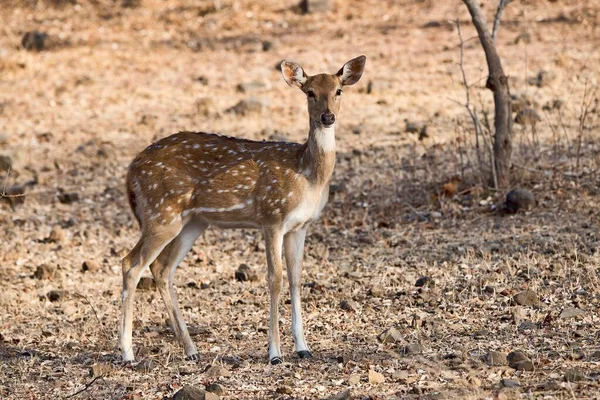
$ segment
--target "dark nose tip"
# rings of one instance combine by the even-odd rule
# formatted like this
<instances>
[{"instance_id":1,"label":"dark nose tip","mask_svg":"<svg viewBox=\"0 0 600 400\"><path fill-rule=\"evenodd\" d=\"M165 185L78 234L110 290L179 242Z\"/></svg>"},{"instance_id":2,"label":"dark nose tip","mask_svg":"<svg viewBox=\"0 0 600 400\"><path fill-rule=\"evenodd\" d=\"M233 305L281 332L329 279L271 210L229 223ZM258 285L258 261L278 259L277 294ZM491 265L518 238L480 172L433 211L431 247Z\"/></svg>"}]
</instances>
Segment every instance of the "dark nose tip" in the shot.
<instances>
[{"instance_id":1,"label":"dark nose tip","mask_svg":"<svg viewBox=\"0 0 600 400\"><path fill-rule=\"evenodd\" d=\"M331 113L325 113L321 115L321 122L322 124L327 126L332 125L335 121L335 114Z\"/></svg>"}]
</instances>

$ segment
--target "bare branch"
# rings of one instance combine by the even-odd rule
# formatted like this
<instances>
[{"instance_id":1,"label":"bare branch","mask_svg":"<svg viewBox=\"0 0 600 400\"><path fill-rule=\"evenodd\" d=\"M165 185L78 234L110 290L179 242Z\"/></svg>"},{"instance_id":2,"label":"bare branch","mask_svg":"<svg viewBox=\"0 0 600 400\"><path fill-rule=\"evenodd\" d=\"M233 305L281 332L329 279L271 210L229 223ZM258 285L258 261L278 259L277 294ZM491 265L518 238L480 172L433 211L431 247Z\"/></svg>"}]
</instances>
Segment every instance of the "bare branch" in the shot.
<instances>
[{"instance_id":1,"label":"bare branch","mask_svg":"<svg viewBox=\"0 0 600 400\"><path fill-rule=\"evenodd\" d=\"M497 35L497 34L500 24L501 16L504 10L504 8L513 0L499 0L499 1L495 15L492 33L492 39L495 43Z\"/></svg>"}]
</instances>

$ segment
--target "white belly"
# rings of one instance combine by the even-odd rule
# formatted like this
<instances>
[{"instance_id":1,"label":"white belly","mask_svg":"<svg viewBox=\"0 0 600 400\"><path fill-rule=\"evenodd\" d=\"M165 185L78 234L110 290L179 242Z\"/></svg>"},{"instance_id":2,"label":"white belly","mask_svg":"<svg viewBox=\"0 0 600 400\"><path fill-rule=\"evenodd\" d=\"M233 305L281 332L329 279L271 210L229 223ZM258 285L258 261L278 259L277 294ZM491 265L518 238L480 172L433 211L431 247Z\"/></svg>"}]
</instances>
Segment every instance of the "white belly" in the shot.
<instances>
[{"instance_id":1,"label":"white belly","mask_svg":"<svg viewBox=\"0 0 600 400\"><path fill-rule=\"evenodd\" d=\"M288 232L297 230L305 226L312 221L318 218L328 199L328 184L323 188L313 188L306 190L304 195L298 205L288 214L283 223L283 230L284 234Z\"/></svg>"}]
</instances>

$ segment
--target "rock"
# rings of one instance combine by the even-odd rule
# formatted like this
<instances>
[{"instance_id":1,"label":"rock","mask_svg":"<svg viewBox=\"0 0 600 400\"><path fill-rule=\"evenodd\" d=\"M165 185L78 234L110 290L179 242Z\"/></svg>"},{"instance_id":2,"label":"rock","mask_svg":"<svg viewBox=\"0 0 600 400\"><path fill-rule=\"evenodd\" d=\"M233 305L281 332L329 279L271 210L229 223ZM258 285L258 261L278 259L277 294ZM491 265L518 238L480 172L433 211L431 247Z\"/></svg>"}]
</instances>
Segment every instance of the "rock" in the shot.
<instances>
[{"instance_id":1,"label":"rock","mask_svg":"<svg viewBox=\"0 0 600 400\"><path fill-rule=\"evenodd\" d=\"M29 31L31 32L26 32L22 38L21 44L25 50L31 50L40 51L44 49L48 35L45 33L37 31Z\"/></svg>"},{"instance_id":2,"label":"rock","mask_svg":"<svg viewBox=\"0 0 600 400\"><path fill-rule=\"evenodd\" d=\"M535 369L531 360L524 360L510 365L512 369L513 368L518 371L532 371Z\"/></svg>"},{"instance_id":3,"label":"rock","mask_svg":"<svg viewBox=\"0 0 600 400\"><path fill-rule=\"evenodd\" d=\"M177 392L175 394L172 398L172 400L206 400L206 391L202 390L190 385L186 385L181 389Z\"/></svg>"},{"instance_id":4,"label":"rock","mask_svg":"<svg viewBox=\"0 0 600 400\"><path fill-rule=\"evenodd\" d=\"M262 50L265 52L269 51L277 47L277 42L272 40L264 40L262 43Z\"/></svg>"},{"instance_id":5,"label":"rock","mask_svg":"<svg viewBox=\"0 0 600 400\"><path fill-rule=\"evenodd\" d=\"M415 286L418 287L426 287L435 286L435 282L434 281L431 277L427 276L423 276L423 277L418 278L415 283Z\"/></svg>"},{"instance_id":6,"label":"rock","mask_svg":"<svg viewBox=\"0 0 600 400\"><path fill-rule=\"evenodd\" d=\"M155 283L153 278L151 277L143 276L145 277L141 277L136 288L143 291L147 291L154 290L156 287Z\"/></svg>"},{"instance_id":7,"label":"rock","mask_svg":"<svg viewBox=\"0 0 600 400\"><path fill-rule=\"evenodd\" d=\"M385 379L385 378L382 374L371 369L370 369L368 373L368 379L369 383L374 384L379 384L384 383Z\"/></svg>"},{"instance_id":8,"label":"rock","mask_svg":"<svg viewBox=\"0 0 600 400\"><path fill-rule=\"evenodd\" d=\"M231 375L231 371L230 371L226 368L220 365L214 365L207 369L205 373L206 377L211 378L230 377Z\"/></svg>"},{"instance_id":9,"label":"rock","mask_svg":"<svg viewBox=\"0 0 600 400\"><path fill-rule=\"evenodd\" d=\"M99 263L93 260L87 260L82 263L82 272L94 272L98 271L102 268L101 267Z\"/></svg>"},{"instance_id":10,"label":"rock","mask_svg":"<svg viewBox=\"0 0 600 400\"><path fill-rule=\"evenodd\" d=\"M355 385L359 384L361 380L361 376L357 374L354 374L350 376L347 381L349 385Z\"/></svg>"},{"instance_id":11,"label":"rock","mask_svg":"<svg viewBox=\"0 0 600 400\"><path fill-rule=\"evenodd\" d=\"M378 337L378 339L381 343L385 344L390 343L397 343L401 341L402 341L402 336L399 330L394 327L387 329L381 333Z\"/></svg>"},{"instance_id":12,"label":"rock","mask_svg":"<svg viewBox=\"0 0 600 400\"><path fill-rule=\"evenodd\" d=\"M534 330L538 328L537 324L533 322L529 321L524 321L518 326L518 330L521 332L523 332L529 330Z\"/></svg>"},{"instance_id":13,"label":"rock","mask_svg":"<svg viewBox=\"0 0 600 400\"><path fill-rule=\"evenodd\" d=\"M257 281L258 277L256 273L251 269L249 265L245 264L241 264L235 273L235 278L236 280L241 282L252 281Z\"/></svg>"},{"instance_id":14,"label":"rock","mask_svg":"<svg viewBox=\"0 0 600 400\"><path fill-rule=\"evenodd\" d=\"M410 355L419 354L425 351L425 347L418 343L413 343L403 347L400 351L401 354L406 355Z\"/></svg>"},{"instance_id":15,"label":"rock","mask_svg":"<svg viewBox=\"0 0 600 400\"><path fill-rule=\"evenodd\" d=\"M540 88L542 87L549 86L556 78L556 74L551 71L544 70L540 70L535 77L530 78L528 81L529 84Z\"/></svg>"},{"instance_id":16,"label":"rock","mask_svg":"<svg viewBox=\"0 0 600 400\"><path fill-rule=\"evenodd\" d=\"M79 200L79 194L75 192L65 193L66 192L62 192L58 194L58 199L60 203L65 204L71 204Z\"/></svg>"},{"instance_id":17,"label":"rock","mask_svg":"<svg viewBox=\"0 0 600 400\"><path fill-rule=\"evenodd\" d=\"M510 388L519 387L520 385L519 381L510 379L503 379L500 382L500 386Z\"/></svg>"},{"instance_id":18,"label":"rock","mask_svg":"<svg viewBox=\"0 0 600 400\"><path fill-rule=\"evenodd\" d=\"M221 396L225 394L225 389L218 383L211 383L211 384L207 386L206 390L219 396Z\"/></svg>"},{"instance_id":19,"label":"rock","mask_svg":"<svg viewBox=\"0 0 600 400\"><path fill-rule=\"evenodd\" d=\"M55 302L63 300L67 292L63 290L52 290L47 293L47 297L51 302Z\"/></svg>"},{"instance_id":20,"label":"rock","mask_svg":"<svg viewBox=\"0 0 600 400\"><path fill-rule=\"evenodd\" d=\"M506 197L505 208L506 213L515 213L521 210L531 210L536 204L535 198L533 194L529 191L525 189L517 188L507 193Z\"/></svg>"},{"instance_id":21,"label":"rock","mask_svg":"<svg viewBox=\"0 0 600 400\"><path fill-rule=\"evenodd\" d=\"M540 301L537 295L534 291L529 290L525 290L516 294L512 299L513 303L524 306L531 306L536 307L540 305Z\"/></svg>"},{"instance_id":22,"label":"rock","mask_svg":"<svg viewBox=\"0 0 600 400\"><path fill-rule=\"evenodd\" d=\"M515 364L519 362L529 360L529 358L526 354L519 350L515 350L517 351L510 352L507 357L507 359L509 366L513 367L513 364Z\"/></svg>"},{"instance_id":23,"label":"rock","mask_svg":"<svg viewBox=\"0 0 600 400\"><path fill-rule=\"evenodd\" d=\"M0 172L2 172L9 171L11 168L12 170L12 160L9 156L5 155L0 155Z\"/></svg>"},{"instance_id":24,"label":"rock","mask_svg":"<svg viewBox=\"0 0 600 400\"><path fill-rule=\"evenodd\" d=\"M585 375L579 370L575 369L571 369L566 371L563 377L564 381L569 382L574 382L581 381L586 379Z\"/></svg>"},{"instance_id":25,"label":"rock","mask_svg":"<svg viewBox=\"0 0 600 400\"><path fill-rule=\"evenodd\" d=\"M385 292L384 291L381 287L375 286L374 286L369 289L368 294L369 296L377 298L380 298L385 296ZM330 189L330 194L331 192L331 187Z\"/></svg>"},{"instance_id":26,"label":"rock","mask_svg":"<svg viewBox=\"0 0 600 400\"><path fill-rule=\"evenodd\" d=\"M562 387L560 383L556 381L552 380L543 383L537 386L537 389L541 391L557 391L562 389Z\"/></svg>"},{"instance_id":27,"label":"rock","mask_svg":"<svg viewBox=\"0 0 600 400\"><path fill-rule=\"evenodd\" d=\"M41 265L36 268L36 270L33 275L36 279L43 280L50 279L54 277L56 269L54 267L47 265Z\"/></svg>"},{"instance_id":28,"label":"rock","mask_svg":"<svg viewBox=\"0 0 600 400\"><path fill-rule=\"evenodd\" d=\"M214 104L211 98L205 97L204 97L197 99L195 102L195 109L197 114L203 116L207 116L205 117L212 115L215 108Z\"/></svg>"},{"instance_id":29,"label":"rock","mask_svg":"<svg viewBox=\"0 0 600 400\"><path fill-rule=\"evenodd\" d=\"M502 366L507 365L507 357L504 353L496 351L491 351L486 355L485 360L485 362L490 366Z\"/></svg>"},{"instance_id":30,"label":"rock","mask_svg":"<svg viewBox=\"0 0 600 400\"><path fill-rule=\"evenodd\" d=\"M299 6L302 13L306 14L318 12L325 12L329 10L331 4L331 0L301 0Z\"/></svg>"},{"instance_id":31,"label":"rock","mask_svg":"<svg viewBox=\"0 0 600 400\"><path fill-rule=\"evenodd\" d=\"M216 394L211 392L206 392L205 395L205 400L218 400L220 399L219 395Z\"/></svg>"},{"instance_id":32,"label":"rock","mask_svg":"<svg viewBox=\"0 0 600 400\"><path fill-rule=\"evenodd\" d=\"M243 116L248 115L253 113L257 113L261 111L265 108L265 102L261 101L254 98L250 98L248 99L239 101L237 104L227 110L227 112L231 112Z\"/></svg>"},{"instance_id":33,"label":"rock","mask_svg":"<svg viewBox=\"0 0 600 400\"><path fill-rule=\"evenodd\" d=\"M473 333L473 337L476 339L486 339L491 334L489 330L485 329L481 329L479 330L478 330Z\"/></svg>"},{"instance_id":34,"label":"rock","mask_svg":"<svg viewBox=\"0 0 600 400\"><path fill-rule=\"evenodd\" d=\"M279 386L276 390L276 393L281 394L291 395L293 393L293 389L291 386L285 385L281 385L283 386Z\"/></svg>"},{"instance_id":35,"label":"rock","mask_svg":"<svg viewBox=\"0 0 600 400\"><path fill-rule=\"evenodd\" d=\"M49 243L53 243L64 244L66 241L66 233L63 229L59 228L52 229L49 235L44 241Z\"/></svg>"},{"instance_id":36,"label":"rock","mask_svg":"<svg viewBox=\"0 0 600 400\"><path fill-rule=\"evenodd\" d=\"M246 93L258 91L265 89L267 86L266 84L260 81L254 81L246 83L241 83L236 86L236 90L241 93Z\"/></svg>"},{"instance_id":37,"label":"rock","mask_svg":"<svg viewBox=\"0 0 600 400\"><path fill-rule=\"evenodd\" d=\"M580 309L575 308L571 307L567 307L563 309L559 315L559 318L566 319L580 317L586 315L586 312Z\"/></svg>"},{"instance_id":38,"label":"rock","mask_svg":"<svg viewBox=\"0 0 600 400\"><path fill-rule=\"evenodd\" d=\"M515 117L514 122L520 125L527 126L534 128L538 122L540 122L542 119L539 113L535 109L531 108L526 108L519 111Z\"/></svg>"},{"instance_id":39,"label":"rock","mask_svg":"<svg viewBox=\"0 0 600 400\"><path fill-rule=\"evenodd\" d=\"M425 131L426 133L427 125L425 124L420 122L412 121L405 119L405 131L408 133L419 133L423 131Z\"/></svg>"},{"instance_id":40,"label":"rock","mask_svg":"<svg viewBox=\"0 0 600 400\"><path fill-rule=\"evenodd\" d=\"M89 370L89 376L93 378L107 375L109 373L111 369L111 364L99 363L98 364L94 364Z\"/></svg>"},{"instance_id":41,"label":"rock","mask_svg":"<svg viewBox=\"0 0 600 400\"><path fill-rule=\"evenodd\" d=\"M359 308L358 304L355 301L351 300L343 300L340 302L340 306L343 310L348 311L357 311Z\"/></svg>"},{"instance_id":42,"label":"rock","mask_svg":"<svg viewBox=\"0 0 600 400\"><path fill-rule=\"evenodd\" d=\"M139 362L135 364L133 368L137 371L142 372L148 372L156 368L157 364L155 361L148 359L144 359Z\"/></svg>"},{"instance_id":43,"label":"rock","mask_svg":"<svg viewBox=\"0 0 600 400\"><path fill-rule=\"evenodd\" d=\"M324 400L347 400L351 398L351 390L349 389L347 389L343 391L328 397Z\"/></svg>"}]
</instances>

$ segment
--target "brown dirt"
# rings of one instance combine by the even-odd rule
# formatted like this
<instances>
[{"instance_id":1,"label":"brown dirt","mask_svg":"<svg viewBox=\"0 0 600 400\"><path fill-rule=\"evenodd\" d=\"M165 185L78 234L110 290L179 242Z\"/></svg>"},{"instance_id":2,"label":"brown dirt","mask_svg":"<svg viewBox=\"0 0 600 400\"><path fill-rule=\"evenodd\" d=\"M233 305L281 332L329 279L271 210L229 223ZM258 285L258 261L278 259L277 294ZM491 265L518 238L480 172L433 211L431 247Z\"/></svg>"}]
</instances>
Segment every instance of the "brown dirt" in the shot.
<instances>
[{"instance_id":1,"label":"brown dirt","mask_svg":"<svg viewBox=\"0 0 600 400\"><path fill-rule=\"evenodd\" d=\"M479 109L491 106L491 94L483 88L487 69L464 6L457 1L335 1L332 13L303 16L294 10L295 1L250 2L225 0L217 11L212 2L142 0L140 8L124 8L111 0L20 1L0 7L0 154L12 157L13 170L3 173L6 186L25 185L24 205L12 198L0 203L0 279L4 282L0 305L0 398L63 398L89 386L73 398L168 398L186 383L202 387L216 381L227 390L223 398L324 398L349 388L354 398L598 398L600 370L599 207L600 190L597 104L580 127L581 101L598 85L600 6L594 1L521 1L508 5L497 42L515 94L527 93L543 118L534 128L515 126L515 184L533 191L538 203L533 210L508 216L499 211L503 193L481 188L474 167L470 124L463 106L464 94L458 62L458 37L450 20L460 18L465 39L465 66L472 88L472 101ZM316 358L302 362L293 357L289 305L281 303L285 365L272 367L267 362L268 303L262 235L255 231L207 231L178 270L176 284L186 319L203 358L197 365L186 361L165 320L164 306L154 289L138 293L133 337L139 358L154 361L137 367L121 367L116 346L121 278L119 260L139 237L124 194L124 176L130 159L153 140L181 130L205 130L258 139L277 133L301 142L308 130L303 95L285 84L274 66L286 57L300 62L308 73L337 70L345 61L361 53L368 57L364 79L344 94L338 137L339 152L331 201L307 241L303 299L306 332ZM520 349L533 361L534 371L518 371L508 365L488 366L485 356L492 350L505 354ZM19 49L22 34L32 29L48 33L48 48L39 52ZM263 110L243 116L224 111L252 95L265 103ZM237 282L233 273L244 262L260 275L259 281ZM511 297L524 290L535 291L539 306L515 305ZM427 123L427 139L405 132L405 119ZM257 80L265 86L249 94L236 91L236 85ZM378 342L378 335L395 326L395 341ZM539 86L532 86L540 69L551 71ZM368 381L370 370L383 374L383 384ZM541 108L559 99L565 103L560 111ZM428 275L434 283L415 288L416 279ZM501 380L519 380L518 388L502 388ZM87 272L82 270L83 261L97 261ZM353 310L341 309L342 300L351 302ZM223 365L231 374L218 370L210 365ZM264 52L263 41L270 41L273 47ZM488 19L494 10L486 1Z\"/></svg>"}]
</instances>

